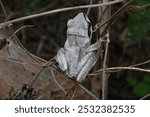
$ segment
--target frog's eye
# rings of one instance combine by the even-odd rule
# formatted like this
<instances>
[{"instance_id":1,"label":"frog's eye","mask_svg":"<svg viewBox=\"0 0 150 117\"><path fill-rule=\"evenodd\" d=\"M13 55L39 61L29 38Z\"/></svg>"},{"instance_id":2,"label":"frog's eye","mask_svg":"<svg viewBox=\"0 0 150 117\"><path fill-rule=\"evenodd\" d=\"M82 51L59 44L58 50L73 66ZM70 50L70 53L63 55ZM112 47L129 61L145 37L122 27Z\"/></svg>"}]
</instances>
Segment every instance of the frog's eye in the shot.
<instances>
[{"instance_id":1,"label":"frog's eye","mask_svg":"<svg viewBox=\"0 0 150 117\"><path fill-rule=\"evenodd\" d=\"M84 17L86 21L88 24L88 35L90 38L91 40L92 34L92 28L91 23L88 17L84 14Z\"/></svg>"},{"instance_id":2,"label":"frog's eye","mask_svg":"<svg viewBox=\"0 0 150 117\"><path fill-rule=\"evenodd\" d=\"M84 14L84 17L87 22L90 23L90 21L88 17Z\"/></svg>"}]
</instances>

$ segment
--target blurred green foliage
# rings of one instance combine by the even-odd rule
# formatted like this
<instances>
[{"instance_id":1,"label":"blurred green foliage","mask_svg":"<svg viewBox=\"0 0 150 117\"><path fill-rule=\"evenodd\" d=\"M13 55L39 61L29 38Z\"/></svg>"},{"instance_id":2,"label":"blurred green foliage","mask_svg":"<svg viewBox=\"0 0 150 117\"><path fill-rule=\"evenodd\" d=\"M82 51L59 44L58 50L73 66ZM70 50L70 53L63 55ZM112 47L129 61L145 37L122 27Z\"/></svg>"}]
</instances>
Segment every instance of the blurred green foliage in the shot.
<instances>
[{"instance_id":1,"label":"blurred green foliage","mask_svg":"<svg viewBox=\"0 0 150 117\"><path fill-rule=\"evenodd\" d=\"M141 97L142 97L150 93L150 75L144 75L144 77L142 81L137 81L139 80L134 77L130 76L129 75L126 79L129 84L129 85L133 87L133 90L132 90L135 95Z\"/></svg>"},{"instance_id":2,"label":"blurred green foliage","mask_svg":"<svg viewBox=\"0 0 150 117\"><path fill-rule=\"evenodd\" d=\"M127 47L133 44L133 43L146 36L149 35L150 27L150 9L146 9L142 10L134 10L129 13L128 24L128 31L126 37L125 46ZM142 97L150 93L150 75L145 75L144 74L143 79L140 80L136 78L133 76L128 76L126 79L129 85L133 87L132 92L137 96ZM150 1L148 0L134 0L132 4L137 6L144 5L150 3Z\"/></svg>"},{"instance_id":3,"label":"blurred green foliage","mask_svg":"<svg viewBox=\"0 0 150 117\"><path fill-rule=\"evenodd\" d=\"M26 15L30 15L31 14L33 9L36 8L36 7L40 0L32 0L29 5L30 6L25 9L25 13Z\"/></svg>"},{"instance_id":4,"label":"blurred green foliage","mask_svg":"<svg viewBox=\"0 0 150 117\"><path fill-rule=\"evenodd\" d=\"M128 24L128 30L125 43L126 47L132 44L139 39L147 35L148 35L148 33L150 29L150 9L147 9L143 10L135 10L129 13ZM150 1L148 0L136 0L131 4L134 5L142 5L150 3Z\"/></svg>"},{"instance_id":5,"label":"blurred green foliage","mask_svg":"<svg viewBox=\"0 0 150 117\"><path fill-rule=\"evenodd\" d=\"M137 80L133 77L131 76L129 76L125 79L128 81L129 85L134 86L137 84Z\"/></svg>"},{"instance_id":6,"label":"blurred green foliage","mask_svg":"<svg viewBox=\"0 0 150 117\"><path fill-rule=\"evenodd\" d=\"M32 3L31 1L30 6L31 8L35 8L36 6L39 2L39 0L32 0Z\"/></svg>"}]
</instances>

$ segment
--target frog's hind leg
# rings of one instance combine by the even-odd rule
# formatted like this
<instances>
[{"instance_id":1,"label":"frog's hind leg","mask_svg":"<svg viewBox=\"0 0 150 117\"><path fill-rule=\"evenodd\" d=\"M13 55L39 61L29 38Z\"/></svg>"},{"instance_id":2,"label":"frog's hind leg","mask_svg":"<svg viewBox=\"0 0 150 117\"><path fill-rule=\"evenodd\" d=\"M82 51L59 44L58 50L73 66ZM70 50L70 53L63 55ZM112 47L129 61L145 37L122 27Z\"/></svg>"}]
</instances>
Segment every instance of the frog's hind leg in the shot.
<instances>
[{"instance_id":1,"label":"frog's hind leg","mask_svg":"<svg viewBox=\"0 0 150 117\"><path fill-rule=\"evenodd\" d=\"M85 63L82 68L78 75L77 79L75 79L79 82L82 82L86 77L93 66L94 66L95 62L96 59L95 54L94 52L90 52L89 54L88 52L88 57L82 58L86 60L84 60Z\"/></svg>"},{"instance_id":2,"label":"frog's hind leg","mask_svg":"<svg viewBox=\"0 0 150 117\"><path fill-rule=\"evenodd\" d=\"M59 49L55 58L55 59L58 63L60 68L62 71L66 71L67 69L67 62L65 54L64 48L60 48L62 49Z\"/></svg>"}]
</instances>

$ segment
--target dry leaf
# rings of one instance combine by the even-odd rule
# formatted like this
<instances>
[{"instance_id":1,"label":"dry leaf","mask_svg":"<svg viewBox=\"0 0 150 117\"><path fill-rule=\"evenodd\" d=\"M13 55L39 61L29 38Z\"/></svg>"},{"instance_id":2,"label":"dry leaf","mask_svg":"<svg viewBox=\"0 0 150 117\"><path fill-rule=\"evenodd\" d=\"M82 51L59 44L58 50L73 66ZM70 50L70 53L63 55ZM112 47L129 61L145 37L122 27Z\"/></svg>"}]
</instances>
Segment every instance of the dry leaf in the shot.
<instances>
[{"instance_id":1,"label":"dry leaf","mask_svg":"<svg viewBox=\"0 0 150 117\"><path fill-rule=\"evenodd\" d=\"M50 67L45 65L49 62L33 55L26 50L20 43L13 30L12 25L13 24L6 25L0 26L0 79L0 99L94 99L88 94L90 93L86 93L84 89L80 88L76 82L68 78L64 74L59 72L54 64L53 63Z\"/></svg>"}]
</instances>

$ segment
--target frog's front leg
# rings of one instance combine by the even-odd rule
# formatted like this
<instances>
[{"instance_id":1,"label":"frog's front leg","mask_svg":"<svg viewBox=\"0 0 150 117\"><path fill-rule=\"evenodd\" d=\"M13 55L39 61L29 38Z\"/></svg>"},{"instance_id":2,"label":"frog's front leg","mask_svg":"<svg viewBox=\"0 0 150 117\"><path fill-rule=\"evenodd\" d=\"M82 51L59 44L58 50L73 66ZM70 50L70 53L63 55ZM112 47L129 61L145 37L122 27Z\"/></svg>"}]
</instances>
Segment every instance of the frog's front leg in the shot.
<instances>
[{"instance_id":1,"label":"frog's front leg","mask_svg":"<svg viewBox=\"0 0 150 117\"><path fill-rule=\"evenodd\" d=\"M94 65L96 59L95 54L94 52L91 52L89 53L84 57L83 58L79 63L79 66L75 72L77 73L78 71L78 75L76 80L79 82L83 81L86 77L91 69Z\"/></svg>"},{"instance_id":2,"label":"frog's front leg","mask_svg":"<svg viewBox=\"0 0 150 117\"><path fill-rule=\"evenodd\" d=\"M55 58L59 65L60 69L62 69L62 71L66 71L68 67L67 64L66 55L65 57L65 52L64 48L60 48L62 49L59 49Z\"/></svg>"},{"instance_id":3,"label":"frog's front leg","mask_svg":"<svg viewBox=\"0 0 150 117\"><path fill-rule=\"evenodd\" d=\"M102 40L102 38L100 39L96 42L88 47L86 50L87 53L90 52L97 50L101 47L101 43L104 42L108 42L109 43L110 42L109 35L110 34L106 34L103 38L106 38L106 40Z\"/></svg>"},{"instance_id":4,"label":"frog's front leg","mask_svg":"<svg viewBox=\"0 0 150 117\"><path fill-rule=\"evenodd\" d=\"M87 53L90 52L98 50L98 48L102 47L101 46L102 40L98 40L97 42L89 46L86 50Z\"/></svg>"}]
</instances>

